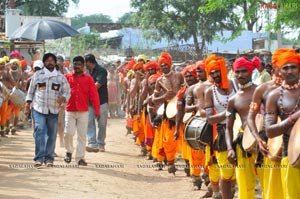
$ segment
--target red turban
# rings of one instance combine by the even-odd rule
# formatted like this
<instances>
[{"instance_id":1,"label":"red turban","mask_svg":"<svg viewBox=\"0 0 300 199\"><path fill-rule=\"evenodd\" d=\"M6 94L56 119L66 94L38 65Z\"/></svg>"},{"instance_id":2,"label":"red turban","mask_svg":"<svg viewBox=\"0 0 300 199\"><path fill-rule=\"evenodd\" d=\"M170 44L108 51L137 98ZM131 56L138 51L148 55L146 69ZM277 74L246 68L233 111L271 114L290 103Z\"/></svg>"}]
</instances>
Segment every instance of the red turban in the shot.
<instances>
[{"instance_id":1,"label":"red turban","mask_svg":"<svg viewBox=\"0 0 300 199\"><path fill-rule=\"evenodd\" d=\"M144 71L148 71L151 67L152 68L156 70L158 69L158 65L156 61L150 61L145 64L144 65Z\"/></svg>"},{"instance_id":2,"label":"red turban","mask_svg":"<svg viewBox=\"0 0 300 199\"><path fill-rule=\"evenodd\" d=\"M153 82L156 82L157 80L160 76L159 74L153 74L155 75L151 75L148 79L148 85Z\"/></svg>"},{"instance_id":3,"label":"red turban","mask_svg":"<svg viewBox=\"0 0 300 199\"><path fill-rule=\"evenodd\" d=\"M27 62L24 58L24 60L21 60L21 66L22 68L26 68L27 66Z\"/></svg>"},{"instance_id":4,"label":"red turban","mask_svg":"<svg viewBox=\"0 0 300 199\"><path fill-rule=\"evenodd\" d=\"M244 57L241 57L235 60L235 63L234 61L233 66L234 72L239 69L243 67L245 67L250 75L252 75L252 73L255 68L259 69L260 68L261 60L256 56L251 60L253 61L249 61L247 57L246 56L242 56Z\"/></svg>"},{"instance_id":5,"label":"red turban","mask_svg":"<svg viewBox=\"0 0 300 199\"><path fill-rule=\"evenodd\" d=\"M143 69L143 63L139 62L137 63L131 68L135 71L137 71L139 69Z\"/></svg>"},{"instance_id":6,"label":"red turban","mask_svg":"<svg viewBox=\"0 0 300 199\"><path fill-rule=\"evenodd\" d=\"M196 78L197 78L196 67L196 66L194 63L193 65L189 65L184 68L182 72L183 77L185 77L186 73L188 73L188 72L193 76Z\"/></svg>"},{"instance_id":7,"label":"red turban","mask_svg":"<svg viewBox=\"0 0 300 199\"><path fill-rule=\"evenodd\" d=\"M215 55L210 55L205 61L206 70L208 78L209 78L210 74L211 71L216 70L220 70L221 74L221 80L220 87L224 89L228 89L229 87L229 83L227 75L226 63L224 58L222 57L218 57ZM211 77L210 79L212 79Z\"/></svg>"},{"instance_id":8,"label":"red turban","mask_svg":"<svg viewBox=\"0 0 300 199\"><path fill-rule=\"evenodd\" d=\"M167 64L171 69L172 63L172 58L170 54L165 52L162 52L162 53L158 61L158 66L160 67L162 63Z\"/></svg>"},{"instance_id":9,"label":"red turban","mask_svg":"<svg viewBox=\"0 0 300 199\"><path fill-rule=\"evenodd\" d=\"M199 60L201 61L196 62L196 67L201 69L205 70L205 62L203 60Z\"/></svg>"},{"instance_id":10,"label":"red turban","mask_svg":"<svg viewBox=\"0 0 300 199\"><path fill-rule=\"evenodd\" d=\"M275 51L272 57L272 64L280 69L285 65L289 63L294 63L298 65L299 67L300 63L300 57L298 53L297 55L294 49L282 48L280 48Z\"/></svg>"}]
</instances>

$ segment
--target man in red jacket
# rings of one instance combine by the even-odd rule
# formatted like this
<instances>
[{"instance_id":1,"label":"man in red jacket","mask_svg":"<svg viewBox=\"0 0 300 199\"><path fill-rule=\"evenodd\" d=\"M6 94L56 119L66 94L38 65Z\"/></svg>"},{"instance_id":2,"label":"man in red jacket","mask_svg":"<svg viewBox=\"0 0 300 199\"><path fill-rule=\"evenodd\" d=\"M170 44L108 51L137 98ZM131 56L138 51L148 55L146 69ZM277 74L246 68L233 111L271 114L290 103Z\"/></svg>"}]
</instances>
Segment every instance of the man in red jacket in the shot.
<instances>
[{"instance_id":1,"label":"man in red jacket","mask_svg":"<svg viewBox=\"0 0 300 199\"><path fill-rule=\"evenodd\" d=\"M72 158L72 154L74 150L73 143L73 137L77 129L77 144L76 151L75 160L79 165L84 166L88 166L84 158L85 154L85 148L86 142L88 123L88 111L89 99L92 104L95 111L95 117L98 121L100 118L100 102L97 90L94 82L92 77L84 72L84 57L78 56L73 58L73 68L75 70L71 73L65 74L65 76L68 81L70 85L71 91L71 96L69 100L66 105L65 124L65 141L66 155L64 159L65 162L70 163Z\"/></svg>"}]
</instances>

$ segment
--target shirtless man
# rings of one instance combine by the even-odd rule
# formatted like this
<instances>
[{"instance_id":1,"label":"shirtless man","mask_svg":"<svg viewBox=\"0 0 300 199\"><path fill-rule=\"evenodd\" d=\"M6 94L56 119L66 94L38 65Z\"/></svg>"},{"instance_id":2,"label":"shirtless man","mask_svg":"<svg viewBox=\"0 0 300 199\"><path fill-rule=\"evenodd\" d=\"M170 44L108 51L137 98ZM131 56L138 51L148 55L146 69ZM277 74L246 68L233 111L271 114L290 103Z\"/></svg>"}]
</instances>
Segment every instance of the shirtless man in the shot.
<instances>
[{"instance_id":1,"label":"shirtless man","mask_svg":"<svg viewBox=\"0 0 300 199\"><path fill-rule=\"evenodd\" d=\"M260 60L258 57L254 57L252 61L249 61L247 57L240 57L234 62L233 66L235 74L236 79L239 85L239 89L236 95L230 98L226 112L227 121L226 130L225 134L228 154L228 161L233 165L237 165L236 171L237 177L237 181L239 188L239 194L238 198L245 198L249 199L254 198L255 194L255 178L254 157L249 153L245 152L242 146L242 138L243 134L240 132L236 141L236 149L233 148L233 127L235 120L235 114L239 114L242 124L242 128L244 129L246 125L249 108L256 85L253 84L251 78L252 72L255 68L259 68L260 64ZM231 183L223 183L224 188L230 189L233 183L234 176L230 179L224 179L227 180L232 180ZM223 198L226 199L233 198L231 193L226 192L226 194L222 192L223 194ZM223 186L222 189L223 192Z\"/></svg>"},{"instance_id":2,"label":"shirtless man","mask_svg":"<svg viewBox=\"0 0 300 199\"><path fill-rule=\"evenodd\" d=\"M157 81L155 87L154 96L153 100L155 104L159 104L168 103L171 99L175 97L181 86L184 81L182 76L180 73L176 73L171 70L172 64L172 58L170 54L163 52L160 57L158 63L163 74ZM161 129L164 129L162 137L163 139L162 145L160 150L162 154L165 153L168 164L168 172L175 174L176 170L174 163L176 155L176 147L177 143L174 140L174 133L175 129L174 126L174 122L172 122L167 118L163 118L162 125L166 127ZM165 91L162 95L161 90Z\"/></svg>"},{"instance_id":3,"label":"shirtless man","mask_svg":"<svg viewBox=\"0 0 300 199\"><path fill-rule=\"evenodd\" d=\"M27 90L25 88L24 79L24 75L21 68L21 64L19 60L17 59L11 59L8 66L9 66L9 70L6 74L5 76L3 73L3 81L7 88L11 90L13 87L17 87L23 91ZM9 118L11 118L13 122L12 126L10 127L10 131L12 135L16 135L16 132L19 119L19 116L21 108L14 105L13 103L9 102L8 108L8 112ZM7 128L9 125L9 119L8 119L7 124ZM8 131L5 132L8 134Z\"/></svg>"},{"instance_id":4,"label":"shirtless man","mask_svg":"<svg viewBox=\"0 0 300 199\"><path fill-rule=\"evenodd\" d=\"M205 61L206 70L212 80L214 85L207 90L205 94L205 108L206 114L208 121L211 125L217 124L217 133L218 135L214 144L213 149L217 151L216 156L216 160L213 156L212 160L206 160L211 162L211 167L213 167L215 163L219 165L221 176L221 189L223 198L227 199L228 197L231 198L231 187L234 187L235 173L233 167L229 168L223 165L228 165L227 156L227 150L225 138L226 120L226 116L225 114L228 103L229 98L233 96L235 92L230 83L227 77L227 73L225 61L224 57L218 57L214 55L210 55ZM211 179L212 187L214 191L213 194L213 198L217 199L221 198L218 188L219 180L217 177ZM214 108L217 111L214 114ZM217 170L213 170L217 174Z\"/></svg>"},{"instance_id":5,"label":"shirtless man","mask_svg":"<svg viewBox=\"0 0 300 199\"><path fill-rule=\"evenodd\" d=\"M276 50L272 56L272 64L274 68L274 77L272 81L265 82L257 87L254 92L248 115L247 122L250 130L255 139L259 149L257 158L255 164L258 166L264 164L268 166L258 170L262 170L263 174L262 184L261 185L263 189L263 194L265 198L283 198L282 191L282 184L277 182L281 180L281 176L279 166L281 162L275 162L270 160L267 156L269 153L267 145L267 139L264 127L261 132L258 132L258 128L255 122L256 115L260 113L263 116L265 113L266 101L271 91L279 87L283 80L279 72L280 72L278 66L277 67L278 58L281 54L281 50Z\"/></svg>"},{"instance_id":6,"label":"shirtless man","mask_svg":"<svg viewBox=\"0 0 300 199\"><path fill-rule=\"evenodd\" d=\"M183 118L187 101L190 101L187 95L188 94L188 90L193 90L198 80L197 79L196 66L195 64L193 65L189 65L184 68L182 72L182 74L185 79L186 85L179 90L177 96L177 108L176 121L176 125L174 134L174 138L175 140L179 139L179 146L181 146L182 157L185 161L186 162L186 166L184 170L187 176L190 176L190 163L191 151L191 147L189 147L184 139L183 130L184 132L184 127ZM197 185L195 182L195 187L196 185L198 190L199 188L200 190L202 181L199 179ZM199 178L199 173L194 176ZM200 164L196 166L200 167ZM190 112L194 111L193 109L192 111L188 111Z\"/></svg>"},{"instance_id":7,"label":"shirtless man","mask_svg":"<svg viewBox=\"0 0 300 199\"><path fill-rule=\"evenodd\" d=\"M142 88L141 87L141 82L145 77L143 67L143 63L139 62L133 66L134 73L135 71L134 79L131 80L130 89L130 96L132 99L130 106L131 113L133 116L133 132L136 137L136 143L140 145L141 147L141 155L146 156L147 152L146 147L144 143L145 137L144 131L144 127L141 118L141 113L142 107L141 109L142 104L140 100L140 96Z\"/></svg>"},{"instance_id":8,"label":"shirtless man","mask_svg":"<svg viewBox=\"0 0 300 199\"><path fill-rule=\"evenodd\" d=\"M158 65L156 61L150 61L145 64L144 63L144 68L143 68L146 74L144 79L141 82L141 92L139 100L142 104L143 105L139 107L144 109L138 111L142 113L140 114L145 114L141 117L146 118L140 122L144 122L145 144L146 142L147 150L147 160L151 160L153 159L151 151L152 150L153 138L155 138L151 135L154 134L154 128L150 125L149 114L146 109L149 97L153 95L154 89L153 90L149 89L149 77L156 74L157 68L158 70ZM155 78L155 84L156 82L157 78L156 80ZM153 81L152 84L153 86ZM149 136L151 137L146 137Z\"/></svg>"},{"instance_id":9,"label":"shirtless man","mask_svg":"<svg viewBox=\"0 0 300 199\"><path fill-rule=\"evenodd\" d=\"M300 183L299 185L298 181L300 178L300 168L291 167L288 158L288 148L290 133L295 122L299 119L300 115L299 105L300 85L299 77L300 73L300 59L299 54L296 54L294 49L277 49L281 51L278 57L277 65L284 80L282 83L281 87L277 88L269 93L266 103L266 114L265 118L266 132L268 137L271 138L281 135L283 135L283 142L281 166L282 181L283 193L283 198L299 198ZM277 122L278 115L280 118L282 122L278 123Z\"/></svg>"}]
</instances>

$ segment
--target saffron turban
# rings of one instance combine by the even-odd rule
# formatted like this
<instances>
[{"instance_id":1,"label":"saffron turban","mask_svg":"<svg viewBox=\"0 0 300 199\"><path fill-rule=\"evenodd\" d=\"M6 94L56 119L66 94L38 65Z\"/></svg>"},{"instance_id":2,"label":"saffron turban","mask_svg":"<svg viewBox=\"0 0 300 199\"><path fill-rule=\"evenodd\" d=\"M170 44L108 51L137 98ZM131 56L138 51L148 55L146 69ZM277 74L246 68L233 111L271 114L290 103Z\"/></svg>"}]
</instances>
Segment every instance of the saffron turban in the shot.
<instances>
[{"instance_id":1,"label":"saffron turban","mask_svg":"<svg viewBox=\"0 0 300 199\"><path fill-rule=\"evenodd\" d=\"M158 74L153 74L155 75L151 75L148 79L148 85L150 85L152 83L157 81L157 79L161 76Z\"/></svg>"},{"instance_id":2,"label":"saffron turban","mask_svg":"<svg viewBox=\"0 0 300 199\"><path fill-rule=\"evenodd\" d=\"M233 62L233 67L234 71L235 71L243 67L245 67L250 75L252 75L252 73L255 68L259 69L260 68L261 60L256 56L251 60L253 61L249 61L247 57L246 56L242 56L244 57L241 57L235 60L234 64Z\"/></svg>"},{"instance_id":3,"label":"saffron turban","mask_svg":"<svg viewBox=\"0 0 300 199\"><path fill-rule=\"evenodd\" d=\"M131 70L135 64L136 63L134 59L132 57L130 60L124 68L126 70Z\"/></svg>"},{"instance_id":4,"label":"saffron turban","mask_svg":"<svg viewBox=\"0 0 300 199\"><path fill-rule=\"evenodd\" d=\"M171 69L172 63L172 58L170 54L165 52L162 52L162 53L158 61L158 65L159 67L163 64L167 64Z\"/></svg>"},{"instance_id":5,"label":"saffron turban","mask_svg":"<svg viewBox=\"0 0 300 199\"><path fill-rule=\"evenodd\" d=\"M289 63L294 63L298 65L299 67L300 63L300 55L296 53L294 49L284 48L280 48L275 51L272 57L272 65L279 68L280 69L285 65Z\"/></svg>"},{"instance_id":6,"label":"saffron turban","mask_svg":"<svg viewBox=\"0 0 300 199\"><path fill-rule=\"evenodd\" d=\"M196 78L197 78L196 68L197 68L195 64L191 65L189 65L184 68L182 72L183 77L185 77L186 73L189 73Z\"/></svg>"},{"instance_id":7,"label":"saffron turban","mask_svg":"<svg viewBox=\"0 0 300 199\"><path fill-rule=\"evenodd\" d=\"M151 67L152 68L156 70L159 68L157 62L155 61L150 61L145 64L144 65L144 71L148 71Z\"/></svg>"},{"instance_id":8,"label":"saffron turban","mask_svg":"<svg viewBox=\"0 0 300 199\"><path fill-rule=\"evenodd\" d=\"M228 89L229 87L229 83L227 75L226 63L224 58L222 57L218 57L215 55L210 55L205 61L205 65L208 78L209 79L213 80L210 76L210 72L214 70L220 70L221 76L221 80L220 87L224 89Z\"/></svg>"},{"instance_id":9,"label":"saffron turban","mask_svg":"<svg viewBox=\"0 0 300 199\"><path fill-rule=\"evenodd\" d=\"M196 67L201 69L205 70L205 62L203 60L199 60L201 61L196 62Z\"/></svg>"},{"instance_id":10,"label":"saffron turban","mask_svg":"<svg viewBox=\"0 0 300 199\"><path fill-rule=\"evenodd\" d=\"M9 63L11 64L16 63L18 66L19 68L21 66L21 62L17 59L11 59Z\"/></svg>"},{"instance_id":11,"label":"saffron turban","mask_svg":"<svg viewBox=\"0 0 300 199\"><path fill-rule=\"evenodd\" d=\"M139 62L137 63L131 68L135 71L137 71L139 69L143 69L143 63Z\"/></svg>"}]
</instances>

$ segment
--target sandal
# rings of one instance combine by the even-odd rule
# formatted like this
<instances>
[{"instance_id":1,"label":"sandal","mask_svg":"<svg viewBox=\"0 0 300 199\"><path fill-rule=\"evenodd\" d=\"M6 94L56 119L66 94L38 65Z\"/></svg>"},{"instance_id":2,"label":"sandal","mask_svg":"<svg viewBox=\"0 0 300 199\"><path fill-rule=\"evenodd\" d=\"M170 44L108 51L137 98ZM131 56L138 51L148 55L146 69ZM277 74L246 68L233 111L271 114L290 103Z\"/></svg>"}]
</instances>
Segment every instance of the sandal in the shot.
<instances>
[{"instance_id":1,"label":"sandal","mask_svg":"<svg viewBox=\"0 0 300 199\"><path fill-rule=\"evenodd\" d=\"M53 167L53 162L47 162L46 165L46 167Z\"/></svg>"},{"instance_id":2,"label":"sandal","mask_svg":"<svg viewBox=\"0 0 300 199\"><path fill-rule=\"evenodd\" d=\"M36 167L41 167L43 163L39 161L36 161L34 165Z\"/></svg>"}]
</instances>

